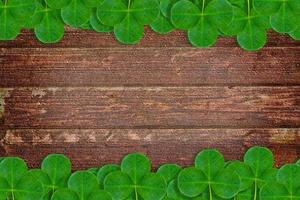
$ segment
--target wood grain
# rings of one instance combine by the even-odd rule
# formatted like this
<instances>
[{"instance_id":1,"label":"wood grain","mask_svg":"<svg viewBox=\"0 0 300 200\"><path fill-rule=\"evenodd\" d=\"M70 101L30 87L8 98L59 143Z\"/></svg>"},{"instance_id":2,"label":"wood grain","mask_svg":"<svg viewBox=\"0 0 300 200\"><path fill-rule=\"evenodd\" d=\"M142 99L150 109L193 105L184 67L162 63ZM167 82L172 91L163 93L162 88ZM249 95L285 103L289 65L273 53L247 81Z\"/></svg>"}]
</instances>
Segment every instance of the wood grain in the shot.
<instances>
[{"instance_id":1,"label":"wood grain","mask_svg":"<svg viewBox=\"0 0 300 200\"><path fill-rule=\"evenodd\" d=\"M28 161L31 167L37 167L44 156L50 153L64 153L72 159L74 169L80 169L95 166L99 166L108 163L118 163L125 154L132 152L142 152L147 154L152 159L154 168L160 164L168 162L174 162L185 166L192 164L194 156L202 149L207 148L217 148L224 154L226 159L242 159L244 152L250 147L256 145L264 145L270 148L276 154L275 158L277 167L278 166L288 162L294 162L300 155L300 129L151 129L89 129L85 130L81 129L59 129L51 130L30 129L26 130L10 130L2 135L0 156L7 155L19 155Z\"/></svg>"},{"instance_id":2,"label":"wood grain","mask_svg":"<svg viewBox=\"0 0 300 200\"><path fill-rule=\"evenodd\" d=\"M28 161L30 167L38 167L43 157L50 153L64 153L72 159L74 169L81 169L119 161L126 154L132 152L144 152L152 159L154 168L165 162L174 162L185 166L192 164L195 154L203 148L217 148L224 154L226 159L240 159L248 148L255 145L267 146L274 152L277 166L300 159L300 42L273 32L269 32L269 40L264 49L253 52L247 52L239 48L234 38L220 38L214 48L198 49L191 47L184 32L178 31L165 35L158 35L146 27L145 37L139 44L132 46L122 45L116 41L112 34L106 34L74 29L66 27L66 34L61 42L49 45L39 43L31 31L25 31L14 41L0 42L0 156L20 156Z\"/></svg>"},{"instance_id":3,"label":"wood grain","mask_svg":"<svg viewBox=\"0 0 300 200\"><path fill-rule=\"evenodd\" d=\"M245 52L239 48L211 48L207 49L183 48L145 48L129 47L127 48L112 48L108 49L102 48L56 48L52 49L42 48L22 48L0 49L0 87L96 87L103 86L107 87L130 86L238 86L244 85L261 86L275 86L300 85L300 47L270 48L255 52Z\"/></svg>"},{"instance_id":4,"label":"wood grain","mask_svg":"<svg viewBox=\"0 0 300 200\"><path fill-rule=\"evenodd\" d=\"M142 128L197 128L210 127L239 128L296 127L300 127L300 87L293 87L181 87L146 87L86 88L16 88L10 91L5 99L5 126L12 128Z\"/></svg>"},{"instance_id":5,"label":"wood grain","mask_svg":"<svg viewBox=\"0 0 300 200\"><path fill-rule=\"evenodd\" d=\"M102 48L121 47L126 48L130 46L120 44L115 38L112 33L98 33L94 31L82 30L66 27L65 35L62 41L58 43L52 44L43 44L38 41L32 31L25 30L18 36L16 40L5 42L0 42L0 48L8 48L12 47L23 48L33 48L31 47L50 48L60 47L67 48L97 48L104 47ZM171 33L163 35L153 32L149 27L145 27L145 34L143 39L137 44L132 47L136 47L181 47L191 47L191 44L188 42L186 33L183 31L175 31ZM268 41L265 47L288 47L299 46L299 41L294 40L287 36L270 31L268 35ZM238 45L235 38L227 37L220 37L216 43L215 47L237 47Z\"/></svg>"}]
</instances>

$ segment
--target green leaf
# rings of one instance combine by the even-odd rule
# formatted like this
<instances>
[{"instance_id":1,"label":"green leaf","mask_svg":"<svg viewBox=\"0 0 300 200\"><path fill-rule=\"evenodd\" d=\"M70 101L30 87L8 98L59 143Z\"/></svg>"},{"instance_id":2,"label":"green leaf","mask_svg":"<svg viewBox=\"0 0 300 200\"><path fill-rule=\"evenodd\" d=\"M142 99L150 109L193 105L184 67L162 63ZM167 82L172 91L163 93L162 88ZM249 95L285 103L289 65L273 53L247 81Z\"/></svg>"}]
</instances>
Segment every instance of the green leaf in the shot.
<instances>
[{"instance_id":1,"label":"green leaf","mask_svg":"<svg viewBox=\"0 0 300 200\"><path fill-rule=\"evenodd\" d=\"M296 30L295 28L295 30L290 32L289 34L292 38L296 40L300 40L300 26L298 26Z\"/></svg>"},{"instance_id":2,"label":"green leaf","mask_svg":"<svg viewBox=\"0 0 300 200\"><path fill-rule=\"evenodd\" d=\"M160 166L158 170L157 169L157 174L161 175L165 180L167 184L168 183L169 183L177 177L179 173L182 169L179 165L175 164L165 164L161 166Z\"/></svg>"},{"instance_id":3,"label":"green leaf","mask_svg":"<svg viewBox=\"0 0 300 200\"><path fill-rule=\"evenodd\" d=\"M56 9L60 9L65 7L69 5L70 4L72 0L45 0L47 4L50 8Z\"/></svg>"},{"instance_id":4,"label":"green leaf","mask_svg":"<svg viewBox=\"0 0 300 200\"><path fill-rule=\"evenodd\" d=\"M259 177L263 175L267 170L272 169L272 168L274 164L274 160L272 152L268 149L263 147L251 147L246 153L244 157L244 162L250 166L255 176L255 177Z\"/></svg>"},{"instance_id":5,"label":"green leaf","mask_svg":"<svg viewBox=\"0 0 300 200\"><path fill-rule=\"evenodd\" d=\"M184 169L179 173L178 178L178 187L181 193L188 197L195 197L201 194L207 187L207 178L206 178L204 173L199 169L193 167L189 167L189 168Z\"/></svg>"},{"instance_id":6,"label":"green leaf","mask_svg":"<svg viewBox=\"0 0 300 200\"><path fill-rule=\"evenodd\" d=\"M77 193L77 194L80 198L80 200L89 200L89 196L93 193L93 191L97 190L99 187L97 179L95 175L89 172L85 171L78 171L74 173L73 173L69 179L68 184L68 188Z\"/></svg>"},{"instance_id":7,"label":"green leaf","mask_svg":"<svg viewBox=\"0 0 300 200\"><path fill-rule=\"evenodd\" d=\"M287 200L300 199L300 188L299 188L293 193L289 192L287 188L283 184L275 182L274 182L270 184L266 184L261 190L260 195L260 199L265 200Z\"/></svg>"},{"instance_id":8,"label":"green leaf","mask_svg":"<svg viewBox=\"0 0 300 200\"><path fill-rule=\"evenodd\" d=\"M296 193L296 191L300 189L300 166L299 166L295 164L286 164L279 169L277 176L277 180L281 183L285 185L288 189L290 193Z\"/></svg>"},{"instance_id":9,"label":"green leaf","mask_svg":"<svg viewBox=\"0 0 300 200\"><path fill-rule=\"evenodd\" d=\"M41 22L36 26L35 27L34 31L36 36L41 42L46 43L53 43L57 42L61 40L64 34L64 25L56 10L46 9L43 13L43 18Z\"/></svg>"},{"instance_id":10,"label":"green leaf","mask_svg":"<svg viewBox=\"0 0 300 200\"><path fill-rule=\"evenodd\" d=\"M99 168L91 168L87 170L89 172L97 176L98 172L99 172Z\"/></svg>"},{"instance_id":11,"label":"green leaf","mask_svg":"<svg viewBox=\"0 0 300 200\"><path fill-rule=\"evenodd\" d=\"M90 23L93 29L98 32L109 32L113 31L113 27L105 25L98 19L96 11L94 11L90 17Z\"/></svg>"},{"instance_id":12,"label":"green leaf","mask_svg":"<svg viewBox=\"0 0 300 200\"><path fill-rule=\"evenodd\" d=\"M237 195L240 190L240 180L238 174L234 173L231 172L233 171L225 170L224 170L215 178L211 184L212 189L216 195L222 198L227 199L233 198L233 197Z\"/></svg>"},{"instance_id":13,"label":"green leaf","mask_svg":"<svg viewBox=\"0 0 300 200\"><path fill-rule=\"evenodd\" d=\"M134 191L134 189L131 178L125 173L118 171L120 172L113 172L108 175L105 180L104 185L104 189L110 193L114 200L123 200L129 197Z\"/></svg>"},{"instance_id":14,"label":"green leaf","mask_svg":"<svg viewBox=\"0 0 300 200\"><path fill-rule=\"evenodd\" d=\"M35 180L39 181L43 188L43 197L46 197L53 194L50 192L54 192L52 190L51 181L49 177L43 170L39 169L32 169L34 170L30 170L29 173L30 173L32 177L34 177Z\"/></svg>"},{"instance_id":15,"label":"green leaf","mask_svg":"<svg viewBox=\"0 0 300 200\"><path fill-rule=\"evenodd\" d=\"M60 154L51 154L44 159L42 163L41 168L49 177L51 181L52 189L54 190L59 187L62 187L67 185L67 181L71 173L71 163L69 159L65 156Z\"/></svg>"},{"instance_id":16,"label":"green leaf","mask_svg":"<svg viewBox=\"0 0 300 200\"><path fill-rule=\"evenodd\" d=\"M100 169L97 174L97 179L100 185L103 186L104 184L104 183L106 176L113 172L120 171L120 169L119 165L113 164L107 164L100 168Z\"/></svg>"},{"instance_id":17,"label":"green leaf","mask_svg":"<svg viewBox=\"0 0 300 200\"><path fill-rule=\"evenodd\" d=\"M91 12L92 14L92 9L86 6L84 2L84 0L72 0L70 4L66 7L62 8L61 13L62 18L64 22L70 26L75 27L79 27L84 24L88 22L90 18Z\"/></svg>"},{"instance_id":18,"label":"green leaf","mask_svg":"<svg viewBox=\"0 0 300 200\"><path fill-rule=\"evenodd\" d=\"M252 177L253 179L253 175L254 176L252 171L251 170L250 166L240 161L235 161L231 163L226 167L226 169L236 173L239 175L241 183L240 191L243 191L247 189L252 186L253 182Z\"/></svg>"},{"instance_id":19,"label":"green leaf","mask_svg":"<svg viewBox=\"0 0 300 200\"><path fill-rule=\"evenodd\" d=\"M112 198L109 193L103 190L97 190L95 191L90 195L88 200L112 200Z\"/></svg>"},{"instance_id":20,"label":"green leaf","mask_svg":"<svg viewBox=\"0 0 300 200\"><path fill-rule=\"evenodd\" d=\"M128 14L126 13L128 9L126 5L123 0L104 0L104 1L97 9L97 15L100 21L105 25L110 26L114 26L122 22L126 16Z\"/></svg>"},{"instance_id":21,"label":"green leaf","mask_svg":"<svg viewBox=\"0 0 300 200\"><path fill-rule=\"evenodd\" d=\"M133 0L132 4L130 6L130 12L140 25L148 25L155 21L159 14L160 10L159 11L159 6L156 0Z\"/></svg>"},{"instance_id":22,"label":"green leaf","mask_svg":"<svg viewBox=\"0 0 300 200\"><path fill-rule=\"evenodd\" d=\"M52 198L50 199L53 200L80 200L79 196L73 191L72 191L68 189L60 189L58 190L54 193Z\"/></svg>"},{"instance_id":23,"label":"green leaf","mask_svg":"<svg viewBox=\"0 0 300 200\"><path fill-rule=\"evenodd\" d=\"M104 1L105 0L85 0L84 2L86 6L94 8L101 5Z\"/></svg>"},{"instance_id":24,"label":"green leaf","mask_svg":"<svg viewBox=\"0 0 300 200\"><path fill-rule=\"evenodd\" d=\"M150 26L151 26L152 30L153 30L158 33L164 34L172 32L174 29L174 27L170 21L166 17L161 14L160 14L158 18L153 22L152 22Z\"/></svg>"},{"instance_id":25,"label":"green leaf","mask_svg":"<svg viewBox=\"0 0 300 200\"><path fill-rule=\"evenodd\" d=\"M35 5L36 3L36 9L33 15L29 17L29 19L24 22L23 26L26 28L33 28L39 24L42 20L44 16L44 11L45 7L42 0L36 0L35 3L36 1Z\"/></svg>"},{"instance_id":26,"label":"green leaf","mask_svg":"<svg viewBox=\"0 0 300 200\"><path fill-rule=\"evenodd\" d=\"M140 186L136 188L137 191L140 196L145 200L162 199L165 195L167 186L165 181L160 175L152 173L147 173L143 178L140 183Z\"/></svg>"},{"instance_id":27,"label":"green leaf","mask_svg":"<svg viewBox=\"0 0 300 200\"><path fill-rule=\"evenodd\" d=\"M198 24L200 17L200 11L196 5L190 1L188 0L182 0L178 2L172 7L171 14L171 20L173 24L175 27L180 29L187 30L192 28Z\"/></svg>"},{"instance_id":28,"label":"green leaf","mask_svg":"<svg viewBox=\"0 0 300 200\"><path fill-rule=\"evenodd\" d=\"M289 7L288 4L282 4L282 5L277 13L271 16L271 25L274 30L280 33L288 33L295 30L297 27L297 26L299 19L297 15L293 12L292 8Z\"/></svg>"},{"instance_id":29,"label":"green leaf","mask_svg":"<svg viewBox=\"0 0 300 200\"><path fill-rule=\"evenodd\" d=\"M188 36L189 40L193 46L205 48L203 47L209 47L215 44L216 41L218 36L218 31L216 28L212 27L210 23L206 20L205 19L201 19L198 24L188 31Z\"/></svg>"},{"instance_id":30,"label":"green leaf","mask_svg":"<svg viewBox=\"0 0 300 200\"><path fill-rule=\"evenodd\" d=\"M121 164L121 168L122 172L127 173L134 183L138 183L146 174L150 172L151 168L151 162L144 154L136 153L132 153L134 154L130 154L124 157Z\"/></svg>"},{"instance_id":31,"label":"green leaf","mask_svg":"<svg viewBox=\"0 0 300 200\"><path fill-rule=\"evenodd\" d=\"M22 159L14 157L6 157L0 164L0 177L5 178L9 184L10 186L15 187L15 186L28 170L26 163Z\"/></svg>"},{"instance_id":32,"label":"green leaf","mask_svg":"<svg viewBox=\"0 0 300 200\"><path fill-rule=\"evenodd\" d=\"M108 26L114 26L114 32L117 39L121 42L127 44L134 44L138 42L143 37L144 29L144 25L149 24L156 20L159 14L159 6L157 0L133 0L129 1L119 0L105 0L102 5L98 7L97 11L97 15L101 22L102 23Z\"/></svg>"},{"instance_id":33,"label":"green leaf","mask_svg":"<svg viewBox=\"0 0 300 200\"><path fill-rule=\"evenodd\" d=\"M261 13L263 13L269 15L277 12L280 8L281 4L280 0L253 0L253 5L255 9L256 10Z\"/></svg>"},{"instance_id":34,"label":"green leaf","mask_svg":"<svg viewBox=\"0 0 300 200\"><path fill-rule=\"evenodd\" d=\"M166 190L166 183L164 179L160 175L148 172L143 177L143 178L138 180L138 182L134 182L135 179L132 179L128 174L123 172L117 171L118 172L113 172L108 175L105 179L104 186L105 190L109 192L113 198L117 200L138 199L139 196L141 196L143 200L161 199L165 196ZM136 168L135 171L139 171Z\"/></svg>"},{"instance_id":35,"label":"green leaf","mask_svg":"<svg viewBox=\"0 0 300 200\"><path fill-rule=\"evenodd\" d=\"M218 151L214 149L207 149L205 150L204 150L199 153L198 154L195 159L195 167L201 170L206 175L209 180L212 180L220 171L224 169L225 163L225 161L223 155Z\"/></svg>"},{"instance_id":36,"label":"green leaf","mask_svg":"<svg viewBox=\"0 0 300 200\"><path fill-rule=\"evenodd\" d=\"M39 181L34 180L36 179L29 173L28 172L24 173L20 173L23 175L18 179L17 177L21 176L18 174L11 174L11 180L8 180L4 178L0 177L0 199L7 199L7 197L11 197L11 199L16 200L34 200L39 199L42 197L43 193L43 188ZM16 168L12 167L10 169L15 172Z\"/></svg>"}]
</instances>

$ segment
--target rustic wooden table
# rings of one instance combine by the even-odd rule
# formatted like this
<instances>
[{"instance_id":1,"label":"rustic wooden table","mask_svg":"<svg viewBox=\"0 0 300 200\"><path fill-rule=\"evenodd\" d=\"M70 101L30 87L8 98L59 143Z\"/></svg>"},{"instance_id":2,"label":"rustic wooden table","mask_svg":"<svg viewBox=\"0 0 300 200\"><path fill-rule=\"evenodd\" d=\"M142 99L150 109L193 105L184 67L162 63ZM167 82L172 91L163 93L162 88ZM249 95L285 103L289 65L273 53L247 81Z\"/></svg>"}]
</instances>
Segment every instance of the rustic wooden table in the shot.
<instances>
[{"instance_id":1,"label":"rustic wooden table","mask_svg":"<svg viewBox=\"0 0 300 200\"><path fill-rule=\"evenodd\" d=\"M269 41L264 49L254 52L246 52L238 47L234 39L220 39L215 47L204 49L191 48L183 32L175 32L165 36L160 36L147 29L145 38L139 45L131 46L120 45L110 34L101 34L90 31L67 29L64 40L57 44L47 45L38 43L31 32L25 31L14 41L0 43L0 156L16 155L26 159L32 168L39 166L41 159L49 153L58 152L67 154L72 160L75 170L119 161L125 154L136 151L148 154L156 168L159 163L174 162L184 165L191 164L194 156L201 148L216 147L229 159L240 159L247 148L254 145L263 145L271 148L275 154L277 165L293 161L300 157L300 43L286 37L273 33L269 33Z\"/></svg>"}]
</instances>

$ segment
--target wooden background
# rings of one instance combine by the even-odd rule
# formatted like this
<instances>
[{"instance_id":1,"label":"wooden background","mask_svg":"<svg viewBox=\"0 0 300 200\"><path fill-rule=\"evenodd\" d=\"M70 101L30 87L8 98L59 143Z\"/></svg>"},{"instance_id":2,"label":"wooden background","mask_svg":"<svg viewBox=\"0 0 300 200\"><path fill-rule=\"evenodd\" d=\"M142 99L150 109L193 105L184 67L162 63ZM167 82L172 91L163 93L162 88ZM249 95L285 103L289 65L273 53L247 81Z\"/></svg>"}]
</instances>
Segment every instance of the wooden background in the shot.
<instances>
[{"instance_id":1,"label":"wooden background","mask_svg":"<svg viewBox=\"0 0 300 200\"><path fill-rule=\"evenodd\" d=\"M188 44L185 34L178 31L165 36L159 35L147 29L145 37L140 44L133 46L120 45L111 34L101 34L90 31L77 30L68 28L64 39L60 43L49 45L39 44L31 32L25 31L13 42L0 42L0 156L16 155L26 159L31 167L37 167L44 156L56 152L67 154L72 160L75 170L119 161L125 154L136 151L148 154L156 168L160 163L174 162L184 165L191 164L196 153L201 149L210 147L217 148L225 155L226 159L241 159L246 149L254 145L263 145L271 148L275 154L277 165L294 161L300 157L300 43L279 34L270 33L268 43L264 49L254 52L246 52L238 47L235 40L231 38L221 38L215 47L206 49L194 49Z\"/></svg>"}]
</instances>

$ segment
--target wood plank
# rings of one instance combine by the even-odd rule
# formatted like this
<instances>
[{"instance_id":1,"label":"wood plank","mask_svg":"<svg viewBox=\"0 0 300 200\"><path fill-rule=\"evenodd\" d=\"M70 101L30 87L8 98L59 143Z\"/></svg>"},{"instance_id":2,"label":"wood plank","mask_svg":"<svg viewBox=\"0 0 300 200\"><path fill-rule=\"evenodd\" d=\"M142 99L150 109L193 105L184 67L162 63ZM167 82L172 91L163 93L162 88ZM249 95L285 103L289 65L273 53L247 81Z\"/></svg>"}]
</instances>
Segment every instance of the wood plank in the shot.
<instances>
[{"instance_id":1,"label":"wood plank","mask_svg":"<svg viewBox=\"0 0 300 200\"><path fill-rule=\"evenodd\" d=\"M15 155L20 156L29 162L30 167L38 167L42 158L51 153L63 153L69 156L72 160L74 169L82 169L95 166L99 166L108 163L118 163L123 156L131 152L142 152L147 154L151 159L155 168L160 164L168 162L174 162L185 166L193 163L193 158L201 149L208 148L217 148L224 154L226 159L242 159L243 154L249 147L257 145L267 146L274 152L277 166L288 163L300 158L300 129L185 129L132 129L90 129L86 130L72 129L67 130L65 129L49 130L32 129L28 130L9 130L1 136L0 156L11 156Z\"/></svg>"},{"instance_id":2,"label":"wood plank","mask_svg":"<svg viewBox=\"0 0 300 200\"><path fill-rule=\"evenodd\" d=\"M58 48L51 49L47 48L43 49L26 48L20 49L15 48L9 49L0 49L0 87L82 87L86 86L93 87L106 86L104 87L129 86L215 86L261 85L265 86L274 85L284 86L289 85L300 85L300 51L300 47L270 48L255 52L246 52L238 48L212 48L206 49L184 48L113 48L109 49L99 48L70 49Z\"/></svg>"},{"instance_id":3,"label":"wood plank","mask_svg":"<svg viewBox=\"0 0 300 200\"><path fill-rule=\"evenodd\" d=\"M94 31L82 30L78 29L74 29L66 27L65 35L62 41L58 43L52 44L43 44L37 41L35 36L32 31L25 30L18 36L16 40L10 41L0 42L0 48L9 47L25 48L32 47L48 48L57 47L66 47L70 48L81 47L92 47L96 48L103 47L101 48L122 47L127 48L129 45L123 45L118 42L114 37L112 33L98 33ZM152 31L150 28L146 27L145 30L145 36L139 44L135 45L135 47L189 47L191 46L187 39L186 33L182 31L175 31L169 34L163 35L158 34ZM300 42L296 41L285 35L280 34L270 31L268 35L268 42L265 47L286 47L299 46ZM237 47L238 45L235 38L224 37L220 37L218 41L215 46L218 47Z\"/></svg>"},{"instance_id":4,"label":"wood plank","mask_svg":"<svg viewBox=\"0 0 300 200\"><path fill-rule=\"evenodd\" d=\"M9 90L4 100L4 125L8 128L110 128L213 128L219 127L228 128L296 128L300 127L300 86L294 87L175 87L145 87L85 88L17 88Z\"/></svg>"}]
</instances>

